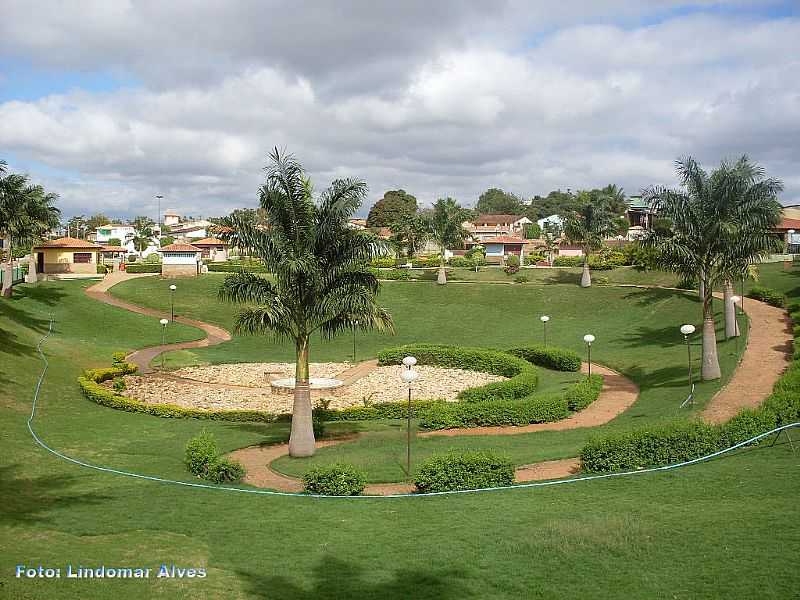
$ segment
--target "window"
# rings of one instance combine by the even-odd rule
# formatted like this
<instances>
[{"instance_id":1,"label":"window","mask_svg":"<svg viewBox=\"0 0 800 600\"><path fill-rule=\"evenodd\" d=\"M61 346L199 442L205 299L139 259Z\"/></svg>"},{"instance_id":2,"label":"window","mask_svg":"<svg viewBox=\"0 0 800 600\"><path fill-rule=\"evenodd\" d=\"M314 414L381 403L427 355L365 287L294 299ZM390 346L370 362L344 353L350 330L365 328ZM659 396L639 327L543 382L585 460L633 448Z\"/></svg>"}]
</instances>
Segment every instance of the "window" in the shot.
<instances>
[{"instance_id":1,"label":"window","mask_svg":"<svg viewBox=\"0 0 800 600\"><path fill-rule=\"evenodd\" d=\"M73 253L73 263L91 263L92 253Z\"/></svg>"}]
</instances>

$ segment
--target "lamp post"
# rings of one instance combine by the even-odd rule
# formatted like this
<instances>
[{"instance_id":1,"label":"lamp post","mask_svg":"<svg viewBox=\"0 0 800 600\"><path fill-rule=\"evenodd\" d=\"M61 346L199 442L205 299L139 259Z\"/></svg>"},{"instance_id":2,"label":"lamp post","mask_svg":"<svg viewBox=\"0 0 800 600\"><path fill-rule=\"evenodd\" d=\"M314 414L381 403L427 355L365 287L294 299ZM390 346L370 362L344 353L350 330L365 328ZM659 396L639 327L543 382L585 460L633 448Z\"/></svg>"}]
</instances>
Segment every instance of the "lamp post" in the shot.
<instances>
[{"instance_id":1,"label":"lamp post","mask_svg":"<svg viewBox=\"0 0 800 600\"><path fill-rule=\"evenodd\" d=\"M543 326L543 337L544 345L547 346L547 324L550 320L550 316L546 315L544 315L540 317L540 321L542 322Z\"/></svg>"},{"instance_id":2,"label":"lamp post","mask_svg":"<svg viewBox=\"0 0 800 600\"><path fill-rule=\"evenodd\" d=\"M174 284L173 284L169 286L170 291L171 311L171 321L174 321L174 294L177 288L178 287Z\"/></svg>"},{"instance_id":3,"label":"lamp post","mask_svg":"<svg viewBox=\"0 0 800 600\"><path fill-rule=\"evenodd\" d=\"M159 227L159 237L161 234L161 200L162 200L164 196L162 195L156 195L155 197L157 200L157 212L158 210L157 220Z\"/></svg>"},{"instance_id":4,"label":"lamp post","mask_svg":"<svg viewBox=\"0 0 800 600\"><path fill-rule=\"evenodd\" d=\"M694 405L692 389L693 384L692 381L692 369L691 348L689 340L689 336L695 332L695 327L690 324L685 324L680 327L680 331L684 336L687 348L688 364L689 399L691 399L691 403Z\"/></svg>"},{"instance_id":5,"label":"lamp post","mask_svg":"<svg viewBox=\"0 0 800 600\"><path fill-rule=\"evenodd\" d=\"M738 322L737 305L741 303L742 297L737 295L733 295L731 299L734 305L734 336L736 340L736 355L738 356L739 347L739 343L738 341L740 334Z\"/></svg>"},{"instance_id":6,"label":"lamp post","mask_svg":"<svg viewBox=\"0 0 800 600\"><path fill-rule=\"evenodd\" d=\"M407 449L406 472L409 479L411 478L411 416L412 412L411 397L411 385L418 377L418 372L412 368L417 363L417 359L412 356L408 356L403 359L403 364L406 368L401 372L401 379L408 387L407 425Z\"/></svg>"},{"instance_id":7,"label":"lamp post","mask_svg":"<svg viewBox=\"0 0 800 600\"><path fill-rule=\"evenodd\" d=\"M166 332L166 328L169 322L166 318L163 318L159 321L162 326L162 346L164 346L166 342L165 338ZM161 370L164 371L164 353L162 350L161 357Z\"/></svg>"},{"instance_id":8,"label":"lamp post","mask_svg":"<svg viewBox=\"0 0 800 600\"><path fill-rule=\"evenodd\" d=\"M588 362L588 376L591 377L591 345L595 340L595 336L591 334L585 334L583 339L587 346Z\"/></svg>"},{"instance_id":9,"label":"lamp post","mask_svg":"<svg viewBox=\"0 0 800 600\"><path fill-rule=\"evenodd\" d=\"M356 331L359 323L358 319L354 321L353 332L353 362L355 365L356 361Z\"/></svg>"}]
</instances>

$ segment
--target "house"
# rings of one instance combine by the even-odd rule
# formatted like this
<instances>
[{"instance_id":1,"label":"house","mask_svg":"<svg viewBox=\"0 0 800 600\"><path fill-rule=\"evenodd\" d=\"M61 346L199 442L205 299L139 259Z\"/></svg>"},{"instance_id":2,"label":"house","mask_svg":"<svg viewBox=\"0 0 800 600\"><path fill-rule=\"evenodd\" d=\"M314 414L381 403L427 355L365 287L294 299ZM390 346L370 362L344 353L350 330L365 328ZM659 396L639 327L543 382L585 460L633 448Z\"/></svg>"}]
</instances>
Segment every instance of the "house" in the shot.
<instances>
[{"instance_id":1,"label":"house","mask_svg":"<svg viewBox=\"0 0 800 600\"><path fill-rule=\"evenodd\" d=\"M779 224L773 228L773 233L779 237L783 243L787 253L792 254L800 253L800 218L789 218L785 216L787 211L784 210L784 216Z\"/></svg>"},{"instance_id":2,"label":"house","mask_svg":"<svg viewBox=\"0 0 800 600\"><path fill-rule=\"evenodd\" d=\"M163 222L165 226L170 227L180 224L180 215L173 210L167 210L164 214Z\"/></svg>"},{"instance_id":3,"label":"house","mask_svg":"<svg viewBox=\"0 0 800 600\"><path fill-rule=\"evenodd\" d=\"M537 220L537 224L542 231L548 230L555 232L559 232L563 230L563 220L558 214L554 214Z\"/></svg>"},{"instance_id":4,"label":"house","mask_svg":"<svg viewBox=\"0 0 800 600\"><path fill-rule=\"evenodd\" d=\"M37 274L43 275L60 274L73 274L96 275L98 259L102 246L85 240L67 237L63 237L45 242L32 248L32 254L35 260L31 262L31 268L35 268Z\"/></svg>"},{"instance_id":5,"label":"house","mask_svg":"<svg viewBox=\"0 0 800 600\"><path fill-rule=\"evenodd\" d=\"M135 236L135 229L132 225L109 223L95 229L95 241L102 246L108 246L111 240L119 240L120 246L125 248L126 253L131 254L140 254L135 248L133 240ZM156 234L150 244L140 253L143 258L158 251L159 246L157 242L159 227L154 225L153 229Z\"/></svg>"},{"instance_id":6,"label":"house","mask_svg":"<svg viewBox=\"0 0 800 600\"><path fill-rule=\"evenodd\" d=\"M499 231L501 235L517 235L521 238L524 231L525 225L532 224L532 221L528 217L517 215L488 214L479 216L471 222L473 226L473 232L482 231L487 232L491 230L495 231Z\"/></svg>"},{"instance_id":7,"label":"house","mask_svg":"<svg viewBox=\"0 0 800 600\"><path fill-rule=\"evenodd\" d=\"M212 224L208 222L198 222L191 224L181 224L178 226L173 228L169 231L169 235L190 241L203 239L208 237L208 227Z\"/></svg>"},{"instance_id":8,"label":"house","mask_svg":"<svg viewBox=\"0 0 800 600\"><path fill-rule=\"evenodd\" d=\"M197 241L193 241L191 245L201 250L201 255L203 259L208 259L214 262L224 262L228 260L228 243L220 239L212 237L208 237Z\"/></svg>"},{"instance_id":9,"label":"house","mask_svg":"<svg viewBox=\"0 0 800 600\"><path fill-rule=\"evenodd\" d=\"M166 277L195 276L200 273L202 250L194 245L181 243L174 243L158 249L162 256L162 261L161 274Z\"/></svg>"},{"instance_id":10,"label":"house","mask_svg":"<svg viewBox=\"0 0 800 600\"><path fill-rule=\"evenodd\" d=\"M570 243L565 240L559 244L558 251L558 256L567 257L577 257L583 256L583 248L579 245Z\"/></svg>"},{"instance_id":11,"label":"house","mask_svg":"<svg viewBox=\"0 0 800 600\"><path fill-rule=\"evenodd\" d=\"M521 260L524 259L526 248L529 244L521 238L508 236L499 236L479 241L467 241L466 245L468 249L477 245L481 245L484 249L488 263L500 264L504 263L506 258L511 255L519 256Z\"/></svg>"}]
</instances>

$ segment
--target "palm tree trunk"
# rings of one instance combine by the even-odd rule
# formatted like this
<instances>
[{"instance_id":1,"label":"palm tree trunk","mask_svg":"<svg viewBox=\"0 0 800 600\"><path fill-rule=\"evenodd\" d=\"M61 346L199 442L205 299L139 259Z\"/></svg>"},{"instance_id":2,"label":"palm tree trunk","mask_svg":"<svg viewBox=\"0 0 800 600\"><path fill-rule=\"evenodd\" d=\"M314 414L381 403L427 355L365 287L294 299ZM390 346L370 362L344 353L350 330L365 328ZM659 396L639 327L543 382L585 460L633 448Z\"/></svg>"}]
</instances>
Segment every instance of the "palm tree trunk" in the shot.
<instances>
[{"instance_id":1,"label":"palm tree trunk","mask_svg":"<svg viewBox=\"0 0 800 600\"><path fill-rule=\"evenodd\" d=\"M11 236L7 234L5 238L4 250L6 254L6 259L3 265L3 274L2 297L9 299L12 295L13 267L12 248L12 243Z\"/></svg>"},{"instance_id":2,"label":"palm tree trunk","mask_svg":"<svg viewBox=\"0 0 800 600\"><path fill-rule=\"evenodd\" d=\"M699 285L698 294L700 299L703 300L705 299L705 282L704 271L701 269L699 273Z\"/></svg>"},{"instance_id":3,"label":"palm tree trunk","mask_svg":"<svg viewBox=\"0 0 800 600\"><path fill-rule=\"evenodd\" d=\"M725 325L725 334L726 338L735 337L739 335L737 328L736 320L735 305L733 301L734 292L732 280L726 279L724 282L724 303Z\"/></svg>"},{"instance_id":4,"label":"palm tree trunk","mask_svg":"<svg viewBox=\"0 0 800 600\"><path fill-rule=\"evenodd\" d=\"M441 246L441 252L440 265L437 278L437 285L444 285L447 283L445 263L444 254L444 246Z\"/></svg>"},{"instance_id":5,"label":"palm tree trunk","mask_svg":"<svg viewBox=\"0 0 800 600\"><path fill-rule=\"evenodd\" d=\"M705 293L703 300L703 321L702 344L702 355L701 376L704 381L718 379L721 377L721 372L718 359L716 343L715 325L713 307L713 299L710 287L707 282L703 281L703 286Z\"/></svg>"},{"instance_id":6,"label":"palm tree trunk","mask_svg":"<svg viewBox=\"0 0 800 600\"><path fill-rule=\"evenodd\" d=\"M591 277L589 265L588 260L588 254L584 249L584 257L583 268L580 285L582 287L591 287Z\"/></svg>"},{"instance_id":7,"label":"palm tree trunk","mask_svg":"<svg viewBox=\"0 0 800 600\"><path fill-rule=\"evenodd\" d=\"M298 338L296 342L296 368L294 396L289 447L289 454L293 457L305 457L312 456L315 451L315 442L313 429L312 410L309 379L309 339L306 335Z\"/></svg>"}]
</instances>

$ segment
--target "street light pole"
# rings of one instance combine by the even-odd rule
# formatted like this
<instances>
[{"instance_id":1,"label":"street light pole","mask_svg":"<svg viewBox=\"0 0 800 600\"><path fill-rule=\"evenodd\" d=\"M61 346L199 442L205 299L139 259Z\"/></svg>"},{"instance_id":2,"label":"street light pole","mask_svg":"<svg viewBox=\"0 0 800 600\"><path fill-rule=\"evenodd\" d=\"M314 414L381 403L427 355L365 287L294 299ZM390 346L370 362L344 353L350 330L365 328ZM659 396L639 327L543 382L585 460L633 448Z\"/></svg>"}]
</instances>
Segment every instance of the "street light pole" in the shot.
<instances>
[{"instance_id":1,"label":"street light pole","mask_svg":"<svg viewBox=\"0 0 800 600\"><path fill-rule=\"evenodd\" d=\"M588 362L588 377L591 378L591 365L592 367L591 358L591 348L592 344L595 340L595 336L591 334L586 334L583 339L587 346Z\"/></svg>"},{"instance_id":2,"label":"street light pole","mask_svg":"<svg viewBox=\"0 0 800 600\"><path fill-rule=\"evenodd\" d=\"M736 340L736 352L737 358L739 351L739 339L740 333L739 329L738 320L737 305L741 302L742 298L740 296L734 295L731 299L734 305L734 336Z\"/></svg>"},{"instance_id":3,"label":"street light pole","mask_svg":"<svg viewBox=\"0 0 800 600\"><path fill-rule=\"evenodd\" d=\"M693 393L693 379L692 368L691 347L689 339L689 336L695 332L695 327L690 324L685 324L680 327L680 331L684 336L687 348L688 366L688 373L689 395L687 399L691 402L692 406L694 404Z\"/></svg>"},{"instance_id":4,"label":"street light pole","mask_svg":"<svg viewBox=\"0 0 800 600\"><path fill-rule=\"evenodd\" d=\"M547 324L550 320L550 316L546 315L544 315L540 317L540 321L542 322L543 326L543 337L544 345L547 346Z\"/></svg>"},{"instance_id":5,"label":"street light pole","mask_svg":"<svg viewBox=\"0 0 800 600\"><path fill-rule=\"evenodd\" d=\"M174 321L175 317L174 312L174 293L177 289L175 284L173 284L169 286L170 291L171 309L171 321Z\"/></svg>"},{"instance_id":6,"label":"street light pole","mask_svg":"<svg viewBox=\"0 0 800 600\"><path fill-rule=\"evenodd\" d=\"M353 364L357 363L356 362L356 329L360 321L356 320L354 321L353 332Z\"/></svg>"},{"instance_id":7,"label":"street light pole","mask_svg":"<svg viewBox=\"0 0 800 600\"><path fill-rule=\"evenodd\" d=\"M162 195L156 195L157 203L157 209L158 211L157 220L159 227L159 238L161 235L161 200L162 200L164 196Z\"/></svg>"},{"instance_id":8,"label":"street light pole","mask_svg":"<svg viewBox=\"0 0 800 600\"><path fill-rule=\"evenodd\" d=\"M408 385L407 425L407 440L406 473L410 481L411 475L411 429L412 399L411 384L418 378L418 374L412 367L418 362L414 356L406 356L402 361L405 368L401 374L401 380Z\"/></svg>"},{"instance_id":9,"label":"street light pole","mask_svg":"<svg viewBox=\"0 0 800 600\"><path fill-rule=\"evenodd\" d=\"M162 326L162 346L166 344L165 336L166 332L166 328L169 322L167 319L163 318L159 321ZM165 366L164 361L164 353L162 347L161 357L161 369L163 372Z\"/></svg>"}]
</instances>

